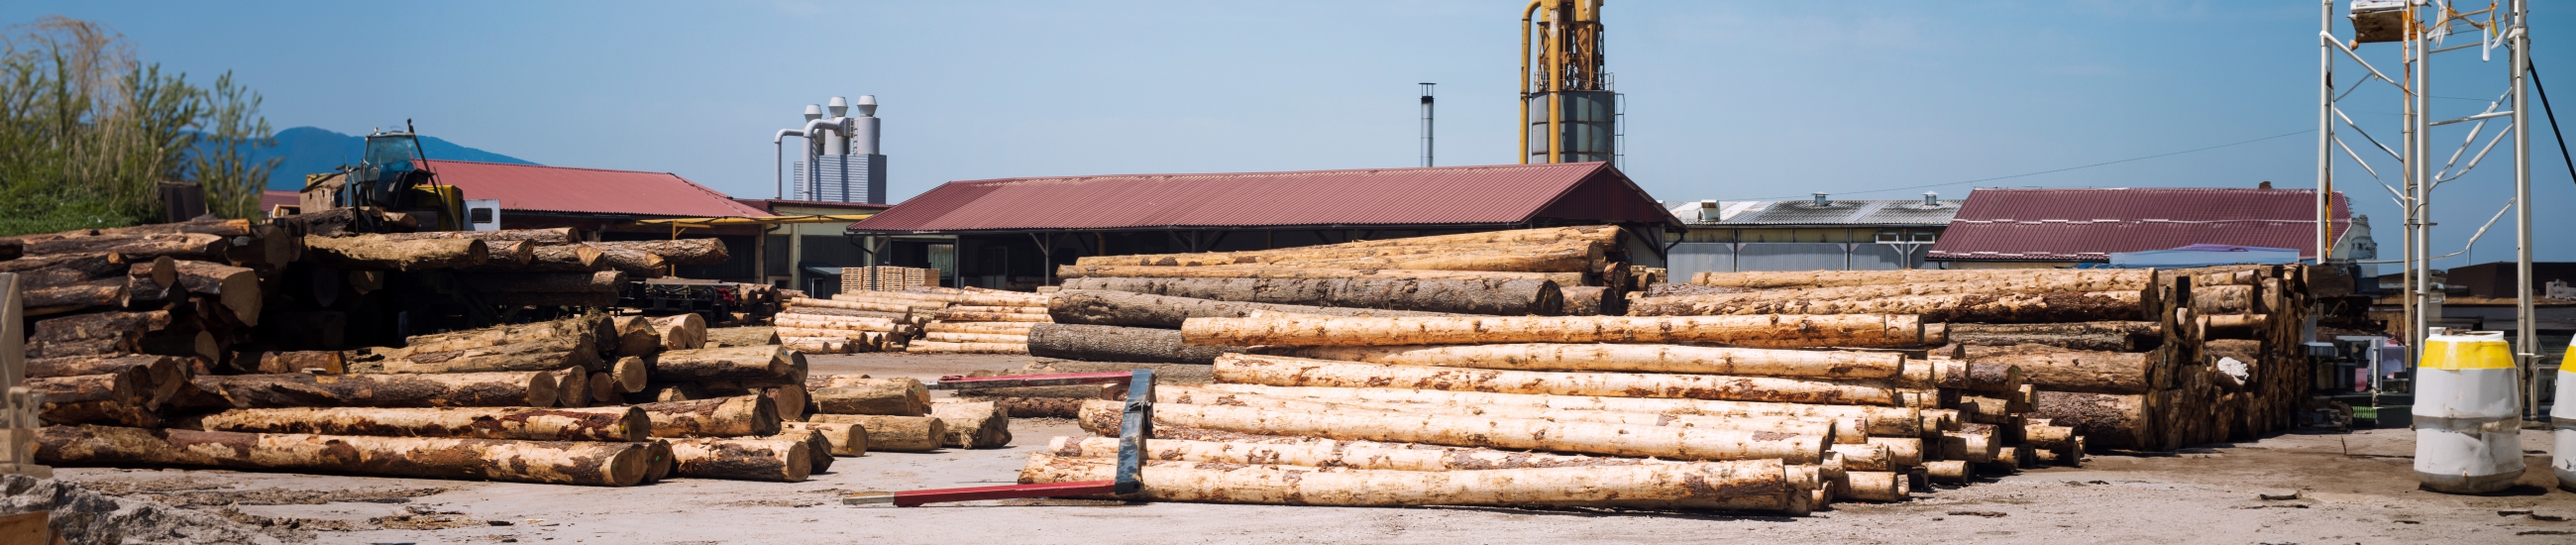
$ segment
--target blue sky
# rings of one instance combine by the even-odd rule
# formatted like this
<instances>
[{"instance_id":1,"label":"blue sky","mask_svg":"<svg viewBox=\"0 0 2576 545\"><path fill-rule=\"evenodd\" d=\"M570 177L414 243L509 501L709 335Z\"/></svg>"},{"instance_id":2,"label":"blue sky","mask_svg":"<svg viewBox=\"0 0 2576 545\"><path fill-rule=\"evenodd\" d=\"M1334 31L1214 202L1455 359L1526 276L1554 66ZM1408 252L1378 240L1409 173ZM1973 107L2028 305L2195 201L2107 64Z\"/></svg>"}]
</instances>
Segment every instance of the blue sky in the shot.
<instances>
[{"instance_id":1,"label":"blue sky","mask_svg":"<svg viewBox=\"0 0 2576 545\"><path fill-rule=\"evenodd\" d=\"M742 197L772 192L770 133L797 123L802 106L837 96L878 95L897 200L950 180L1047 175L1393 167L1418 165L1416 82L1438 82L1441 165L1514 162L1518 1L1381 0L1341 2L272 2L268 3L15 1L0 6L0 20L18 24L52 13L102 22L129 37L147 59L206 78L227 69L267 96L266 114L277 127L312 125L352 134L413 119L425 134L546 164L672 172ZM1793 197L1820 190L1851 198L1910 198L1925 190L1866 191L1997 177L2192 149L2314 129L2317 3L2302 1L1618 2L1605 7L1609 65L1628 101L1627 172L1661 200ZM2006 180L1929 188L1956 197L1971 187L2313 186L2315 136L2295 135L2214 150ZM2436 254L2454 251L2510 194L2510 173L2500 156L2436 194ZM2576 5L2537 1L2534 39L2544 77L2557 77L2562 108L2576 110L2576 57L2558 32L2576 33ZM2541 233L2574 233L2576 192L2547 132L2536 132L2533 163ZM2505 63L2454 52L2437 58L2435 96L2488 98L2502 91ZM2347 159L2342 181L2392 256L2399 236L2396 207ZM2394 138L2398 98L2374 88L2345 107L2377 137ZM2509 218L2470 253L2479 263L2511 256ZM2541 258L2576 261L2576 239L2541 236ZM2475 112L2481 101L2444 99L2434 105L2442 118ZM2468 126L2438 128L2436 152L2447 155ZM2393 65L2393 45L2365 46L2374 63Z\"/></svg>"}]
</instances>

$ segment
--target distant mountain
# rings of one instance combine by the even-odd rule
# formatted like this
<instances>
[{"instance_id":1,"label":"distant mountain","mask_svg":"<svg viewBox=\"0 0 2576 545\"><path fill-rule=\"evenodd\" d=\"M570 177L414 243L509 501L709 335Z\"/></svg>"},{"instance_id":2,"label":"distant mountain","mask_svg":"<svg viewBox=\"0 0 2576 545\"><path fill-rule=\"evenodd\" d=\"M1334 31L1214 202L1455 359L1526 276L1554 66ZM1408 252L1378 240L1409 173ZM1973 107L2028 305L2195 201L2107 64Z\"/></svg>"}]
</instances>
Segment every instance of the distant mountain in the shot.
<instances>
[{"instance_id":1,"label":"distant mountain","mask_svg":"<svg viewBox=\"0 0 2576 545\"><path fill-rule=\"evenodd\" d=\"M295 127L279 131L274 135L275 145L256 149L250 154L253 161L264 161L271 158L283 159L269 178L268 188L274 190L301 190L306 174L331 172L341 165L355 165L364 149L364 138L314 127ZM536 163L508 156L459 145L432 136L422 136L423 154L430 159L438 159L532 165Z\"/></svg>"}]
</instances>

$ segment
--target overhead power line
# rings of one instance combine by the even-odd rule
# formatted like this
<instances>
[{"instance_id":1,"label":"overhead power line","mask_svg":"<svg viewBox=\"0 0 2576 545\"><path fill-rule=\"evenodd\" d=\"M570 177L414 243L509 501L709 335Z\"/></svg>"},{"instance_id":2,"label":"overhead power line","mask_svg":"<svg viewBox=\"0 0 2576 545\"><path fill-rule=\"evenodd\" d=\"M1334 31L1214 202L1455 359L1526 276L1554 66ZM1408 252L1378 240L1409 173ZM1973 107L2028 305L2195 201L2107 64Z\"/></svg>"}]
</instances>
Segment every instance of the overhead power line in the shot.
<instances>
[{"instance_id":1,"label":"overhead power line","mask_svg":"<svg viewBox=\"0 0 2576 545\"><path fill-rule=\"evenodd\" d=\"M2218 149L2315 132L2315 128L2235 142L2193 149L2048 170L1978 179L1859 191L1837 192L1841 194L1860 194L1928 188L2002 180L2062 172L2178 155ZM1799 198L1805 195L1793 195L1777 197L1764 197L1744 200L1766 200Z\"/></svg>"}]
</instances>

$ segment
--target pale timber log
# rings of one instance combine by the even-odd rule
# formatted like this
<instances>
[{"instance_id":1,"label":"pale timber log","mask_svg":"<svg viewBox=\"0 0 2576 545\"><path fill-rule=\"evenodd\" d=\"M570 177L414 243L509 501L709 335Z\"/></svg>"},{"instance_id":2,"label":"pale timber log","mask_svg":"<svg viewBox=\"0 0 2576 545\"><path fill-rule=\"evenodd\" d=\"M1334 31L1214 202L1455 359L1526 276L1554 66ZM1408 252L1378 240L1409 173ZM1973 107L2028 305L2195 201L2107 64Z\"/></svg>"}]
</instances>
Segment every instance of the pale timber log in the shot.
<instances>
[{"instance_id":1,"label":"pale timber log","mask_svg":"<svg viewBox=\"0 0 2576 545\"><path fill-rule=\"evenodd\" d=\"M808 367L801 354L772 345L759 346L711 348L664 351L652 362L651 379L657 382L695 382L727 380L749 384L786 384L803 382Z\"/></svg>"},{"instance_id":2,"label":"pale timber log","mask_svg":"<svg viewBox=\"0 0 2576 545\"><path fill-rule=\"evenodd\" d=\"M957 343L914 341L906 345L905 352L912 353L992 354L1028 354L1026 344L993 343Z\"/></svg>"},{"instance_id":3,"label":"pale timber log","mask_svg":"<svg viewBox=\"0 0 2576 545\"><path fill-rule=\"evenodd\" d=\"M731 397L650 403L634 406L644 411L651 423L652 437L761 436L776 435L782 423L772 403L758 396L735 396Z\"/></svg>"},{"instance_id":4,"label":"pale timber log","mask_svg":"<svg viewBox=\"0 0 2576 545\"><path fill-rule=\"evenodd\" d=\"M1421 443L1455 446L1554 451L1625 456L1647 456L1701 460L1778 458L1792 463L1815 463L1823 457L1828 438L1732 430L1438 415L1396 414L1368 411L1286 413L1246 407L1203 405L1160 405L1153 411L1156 424L1270 435L1298 435L1342 439ZM1123 403L1113 401L1085 401L1082 422L1090 426L1118 421L1118 417L1099 416L1123 411Z\"/></svg>"},{"instance_id":5,"label":"pale timber log","mask_svg":"<svg viewBox=\"0 0 2576 545\"><path fill-rule=\"evenodd\" d=\"M1599 257L1601 244L1587 240L1540 243L1478 243L1359 247L1321 246L1248 251L1100 256L1078 258L1075 264L1091 266L1218 266L1363 258L1418 259L1437 256L1475 253L1488 254L1521 254L1523 268L1486 267L1463 270L1504 270L1546 272L1571 272L1580 270ZM1541 271L1530 266L1563 265L1564 271ZM1571 252L1578 261L1562 264L1552 262ZM1384 268L1438 269L1443 267L1391 267Z\"/></svg>"},{"instance_id":6,"label":"pale timber log","mask_svg":"<svg viewBox=\"0 0 2576 545\"><path fill-rule=\"evenodd\" d=\"M1308 386L1397 388L1579 396L1607 396L1862 405L1896 405L1895 392L1885 386L1859 382L1835 382L1768 377L1626 373L1575 373L1477 370L1419 366L1340 362L1287 357L1228 354L1217 359L1214 372L1220 382L1291 387Z\"/></svg>"},{"instance_id":7,"label":"pale timber log","mask_svg":"<svg viewBox=\"0 0 2576 545\"><path fill-rule=\"evenodd\" d=\"M814 467L813 454L805 441L753 439L693 438L670 440L670 446L674 462L671 474L682 477L741 480L799 482L807 479Z\"/></svg>"},{"instance_id":8,"label":"pale timber log","mask_svg":"<svg viewBox=\"0 0 2576 545\"><path fill-rule=\"evenodd\" d=\"M1506 469L1458 471L1320 470L1310 467L1155 461L1146 464L1139 499L1158 501L1385 507L1434 505L1600 507L1751 510L1804 515L1812 505L1805 492L1788 486L1786 468L1774 460L1735 462ZM1019 476L1022 484L1107 480L1115 475L1115 460L1059 457L1033 454Z\"/></svg>"},{"instance_id":9,"label":"pale timber log","mask_svg":"<svg viewBox=\"0 0 2576 545\"><path fill-rule=\"evenodd\" d=\"M654 329L661 336L663 350L694 350L704 348L707 338L707 323L701 315L694 313L683 313L665 317L653 319Z\"/></svg>"},{"instance_id":10,"label":"pale timber log","mask_svg":"<svg viewBox=\"0 0 2576 545\"><path fill-rule=\"evenodd\" d=\"M1517 343L1435 346L1299 347L1257 349L1256 353L1319 359L1407 365L1534 371L1617 371L1661 373L1715 374L1846 379L1872 379L1896 377L1905 360L1902 354L1877 352L1819 351L1642 344L1567 344Z\"/></svg>"},{"instance_id":11,"label":"pale timber log","mask_svg":"<svg viewBox=\"0 0 2576 545\"><path fill-rule=\"evenodd\" d=\"M1379 279L1269 279L1247 278L1209 279L1087 278L1065 281L1064 289L1112 290L1170 296L1264 303L1495 315L1555 315L1562 311L1562 295L1555 282L1536 280L1401 280Z\"/></svg>"},{"instance_id":12,"label":"pale timber log","mask_svg":"<svg viewBox=\"0 0 2576 545\"><path fill-rule=\"evenodd\" d=\"M490 251L484 241L469 239L438 239L388 240L382 235L358 235L347 237L305 236L306 258L324 264L343 267L411 271L462 267L480 264L487 260Z\"/></svg>"},{"instance_id":13,"label":"pale timber log","mask_svg":"<svg viewBox=\"0 0 2576 545\"><path fill-rule=\"evenodd\" d=\"M1316 438L1283 438L1297 441L1278 443L1202 441L1158 438L1145 442L1145 458L1149 460L1348 468L1366 470L1443 471L1690 463L1680 461L1521 452L1486 449L1336 440ZM1052 438L1044 452L1057 457L1116 459L1120 449L1118 437L1057 437Z\"/></svg>"},{"instance_id":14,"label":"pale timber log","mask_svg":"<svg viewBox=\"0 0 2576 545\"><path fill-rule=\"evenodd\" d=\"M782 429L781 433L765 438L769 440L803 442L811 465L808 473L820 473L828 471L833 462L832 445L823 432L812 430Z\"/></svg>"},{"instance_id":15,"label":"pale timber log","mask_svg":"<svg viewBox=\"0 0 2576 545\"><path fill-rule=\"evenodd\" d=\"M1838 443L1831 446L1829 450L1840 456L1842 463L1851 471L1892 471L1894 466L1887 445L1864 443Z\"/></svg>"},{"instance_id":16,"label":"pale timber log","mask_svg":"<svg viewBox=\"0 0 2576 545\"><path fill-rule=\"evenodd\" d=\"M1068 289L1057 292L1048 304L1053 321L1060 323L1178 329L1186 319L1215 317L1232 318L1246 317L1255 312L1337 316L1459 316L1454 314L1357 308L1239 302L1114 291Z\"/></svg>"},{"instance_id":17,"label":"pale timber log","mask_svg":"<svg viewBox=\"0 0 2576 545\"><path fill-rule=\"evenodd\" d=\"M559 385L550 371L428 374L356 374L338 375L282 374L238 375L200 375L190 379L195 388L215 395L232 408L265 408L327 406L370 407L483 407L506 406L548 407L555 404Z\"/></svg>"},{"instance_id":18,"label":"pale timber log","mask_svg":"<svg viewBox=\"0 0 2576 545\"><path fill-rule=\"evenodd\" d=\"M1768 315L1762 316L1656 317L1327 317L1293 316L1237 318L1193 318L1184 323L1185 342L1196 345L1383 346L1513 343L1643 343L1709 342L1754 347L1794 347L1817 346L1884 348L1917 346L1926 342L1923 324L1911 315Z\"/></svg>"},{"instance_id":19,"label":"pale timber log","mask_svg":"<svg viewBox=\"0 0 2576 545\"><path fill-rule=\"evenodd\" d=\"M708 329L708 342L714 347L732 347L770 345L777 344L777 336L773 327L743 326L741 327L713 328Z\"/></svg>"},{"instance_id":20,"label":"pale timber log","mask_svg":"<svg viewBox=\"0 0 2576 545\"><path fill-rule=\"evenodd\" d=\"M2104 446L2146 450L2156 450L2164 448L2160 423L2157 419L2162 409L2154 404L2155 394L2132 395L2061 392L2043 390L2038 393L2038 401L2029 417L2050 419L2051 424L2073 428L2074 433L2088 438L2090 442Z\"/></svg>"},{"instance_id":21,"label":"pale timber log","mask_svg":"<svg viewBox=\"0 0 2576 545\"><path fill-rule=\"evenodd\" d=\"M844 375L835 377L828 387L806 391L819 413L909 416L921 416L930 414L932 400L924 385L915 378L853 378L843 379Z\"/></svg>"},{"instance_id":22,"label":"pale timber log","mask_svg":"<svg viewBox=\"0 0 2576 545\"><path fill-rule=\"evenodd\" d=\"M97 426L52 426L39 431L37 457L43 463L61 466L182 467L521 482L627 487L639 482L648 470L644 444L617 442L527 441L469 438L405 437L247 433L183 430L158 430Z\"/></svg>"},{"instance_id":23,"label":"pale timber log","mask_svg":"<svg viewBox=\"0 0 2576 545\"><path fill-rule=\"evenodd\" d=\"M1720 303L1685 303L1631 306L1630 314L1641 316L1705 316L1787 314L1900 314L1917 315L1927 322L2027 323L2141 319L2148 313L2141 292L2101 292L1978 293L1900 296L1863 299L1836 299L1830 298L1732 301Z\"/></svg>"},{"instance_id":24,"label":"pale timber log","mask_svg":"<svg viewBox=\"0 0 2576 545\"><path fill-rule=\"evenodd\" d=\"M24 255L88 253L105 253L129 263L152 260L157 257L170 257L176 259L220 260L230 246L227 237L201 233L115 234L83 234L59 233L50 235L33 235L20 238Z\"/></svg>"},{"instance_id":25,"label":"pale timber log","mask_svg":"<svg viewBox=\"0 0 2576 545\"><path fill-rule=\"evenodd\" d=\"M1002 335L1026 337L1030 331L1042 324L1037 322L931 322L922 325L922 331L927 334L969 334Z\"/></svg>"},{"instance_id":26,"label":"pale timber log","mask_svg":"<svg viewBox=\"0 0 2576 545\"><path fill-rule=\"evenodd\" d=\"M658 278L664 275L664 268L667 264L663 256L629 246L611 243L599 242L582 244L599 254L597 261L603 267L624 272L634 278Z\"/></svg>"},{"instance_id":27,"label":"pale timber log","mask_svg":"<svg viewBox=\"0 0 2576 545\"><path fill-rule=\"evenodd\" d=\"M1923 450L1924 440L1918 437L1874 437L1867 438L1867 445L1885 448L1888 463L1895 467L1910 467L1922 465L1923 459Z\"/></svg>"},{"instance_id":28,"label":"pale timber log","mask_svg":"<svg viewBox=\"0 0 2576 545\"><path fill-rule=\"evenodd\" d=\"M614 329L617 338L616 347L612 353L617 356L628 357L650 356L658 353L661 348L661 336L654 328L649 318L641 316L621 316L613 319Z\"/></svg>"},{"instance_id":29,"label":"pale timber log","mask_svg":"<svg viewBox=\"0 0 2576 545\"><path fill-rule=\"evenodd\" d=\"M601 335L614 336L613 325L603 316L583 316L535 323L504 325L478 329L412 336L406 339L406 348L415 352L460 350L488 347L501 344L552 341L564 337L577 337L579 343L598 343Z\"/></svg>"},{"instance_id":30,"label":"pale timber log","mask_svg":"<svg viewBox=\"0 0 2576 545\"><path fill-rule=\"evenodd\" d=\"M2156 341L2160 332L2156 322L2130 321L2026 324L1950 324L1947 333L1951 341L1966 345L2010 346L2024 344L2039 344L2074 350L2109 351L2135 351Z\"/></svg>"},{"instance_id":31,"label":"pale timber log","mask_svg":"<svg viewBox=\"0 0 2576 545\"><path fill-rule=\"evenodd\" d=\"M1542 395L1385 388L1290 387L1236 384L1210 384L1199 387L1210 390L1278 397L1332 400L1346 399L1381 402L1473 407L1506 405L1555 409L1660 414L1666 413L1717 416L1747 416L1766 415L1864 419L1870 435L1910 437L1921 435L1923 416L1918 409L1893 407L1618 397Z\"/></svg>"},{"instance_id":32,"label":"pale timber log","mask_svg":"<svg viewBox=\"0 0 2576 545\"><path fill-rule=\"evenodd\" d=\"M1583 285L1586 275L1580 272L1499 272L1489 271L1273 265L1215 266L1110 266L1066 265L1057 267L1057 277L1068 280L1113 278L1136 279L1242 279L1311 280L1334 279L1425 280L1500 281L1505 280L1552 281L1562 286Z\"/></svg>"},{"instance_id":33,"label":"pale timber log","mask_svg":"<svg viewBox=\"0 0 2576 545\"><path fill-rule=\"evenodd\" d=\"M943 419L927 416L849 415L843 414L816 414L809 417L809 421L819 423L855 424L867 430L870 450L893 452L924 452L937 450L944 446L950 434Z\"/></svg>"},{"instance_id":34,"label":"pale timber log","mask_svg":"<svg viewBox=\"0 0 2576 545\"><path fill-rule=\"evenodd\" d=\"M1241 347L1184 345L1181 331L1174 330L1094 325L1058 324L1041 324L1031 329L1025 341L1028 353L1034 356L1088 361L1205 364L1212 363L1219 354L1243 351Z\"/></svg>"},{"instance_id":35,"label":"pale timber log","mask_svg":"<svg viewBox=\"0 0 2576 545\"><path fill-rule=\"evenodd\" d=\"M651 422L641 410L631 407L567 408L489 407L402 408L327 408L234 409L198 417L194 425L203 430L257 433L292 433L337 435L444 437L558 441L601 441L636 442L648 440Z\"/></svg>"},{"instance_id":36,"label":"pale timber log","mask_svg":"<svg viewBox=\"0 0 2576 545\"><path fill-rule=\"evenodd\" d=\"M2013 365L2021 371L2023 382L2043 390L2116 394L2138 394L2174 386L2171 363L2162 351L2143 353L2126 353L2065 350L2036 344L1990 349L1980 347L1967 351L1966 357L1976 362Z\"/></svg>"},{"instance_id":37,"label":"pale timber log","mask_svg":"<svg viewBox=\"0 0 2576 545\"><path fill-rule=\"evenodd\" d=\"M1899 473L1883 471L1851 471L1846 474L1845 480L1847 484L1840 490L1838 497L1854 500L1877 502L1901 502L1910 500L1910 479Z\"/></svg>"},{"instance_id":38,"label":"pale timber log","mask_svg":"<svg viewBox=\"0 0 2576 545\"><path fill-rule=\"evenodd\" d=\"M469 272L514 272L527 273L550 272L560 273L601 271L608 268L601 251L587 244L570 243L566 244L536 244L527 248L527 256L523 261L514 263L488 261L484 264L464 267L459 270Z\"/></svg>"},{"instance_id":39,"label":"pale timber log","mask_svg":"<svg viewBox=\"0 0 2576 545\"><path fill-rule=\"evenodd\" d=\"M2060 285L2090 285L2119 286L2113 289L2144 289L2146 284L2153 284L2154 271L2141 269L1972 269L1952 270L1918 269L1890 271L1707 272L1696 273L1690 282L1697 285L1761 289L1792 289L1876 285L1997 282L2036 282Z\"/></svg>"},{"instance_id":40,"label":"pale timber log","mask_svg":"<svg viewBox=\"0 0 2576 545\"><path fill-rule=\"evenodd\" d=\"M2242 285L2213 285L2211 286L2196 286L2192 289L2190 307L2195 315L2242 314L2258 314L2268 312L2261 304L2261 297L2256 297L2257 287Z\"/></svg>"},{"instance_id":41,"label":"pale timber log","mask_svg":"<svg viewBox=\"0 0 2576 545\"><path fill-rule=\"evenodd\" d=\"M869 449L870 444L868 432L864 427L857 424L842 423L784 422L781 429L792 431L810 431L822 434L831 446L829 454L835 456L864 456Z\"/></svg>"},{"instance_id":42,"label":"pale timber log","mask_svg":"<svg viewBox=\"0 0 2576 545\"><path fill-rule=\"evenodd\" d=\"M382 236L390 240L447 239L473 239L491 242L525 241L545 245L561 245L582 242L571 227L541 229L509 229L486 231L439 231L387 234Z\"/></svg>"},{"instance_id":43,"label":"pale timber log","mask_svg":"<svg viewBox=\"0 0 2576 545\"><path fill-rule=\"evenodd\" d=\"M1009 430L1010 419L1006 412L995 403L987 401L944 401L932 405L930 416L939 419L947 432L942 440L942 446L952 448L986 449L1006 447L1013 438Z\"/></svg>"},{"instance_id":44,"label":"pale timber log","mask_svg":"<svg viewBox=\"0 0 2576 545\"><path fill-rule=\"evenodd\" d=\"M921 340L933 342L964 343L1014 343L1027 344L1029 337L1024 335L929 332L922 335Z\"/></svg>"},{"instance_id":45,"label":"pale timber log","mask_svg":"<svg viewBox=\"0 0 2576 545\"><path fill-rule=\"evenodd\" d=\"M629 250L644 252L660 257L663 264L673 265L707 265L721 263L728 258L727 249L720 239L710 238L694 238L694 239L601 242L590 243L610 251Z\"/></svg>"},{"instance_id":46,"label":"pale timber log","mask_svg":"<svg viewBox=\"0 0 2576 545\"><path fill-rule=\"evenodd\" d=\"M1040 314L977 312L944 309L934 312L931 316L933 320L942 321L971 322L1046 322L1050 321L1046 315Z\"/></svg>"},{"instance_id":47,"label":"pale timber log","mask_svg":"<svg viewBox=\"0 0 2576 545\"><path fill-rule=\"evenodd\" d=\"M1178 386L1164 386L1156 390L1157 403L1237 406L1300 412L1313 411L1374 412L1406 414L1431 414L1651 426L1670 426L1822 436L1830 443L1862 443L1866 435L1864 422L1858 418L1827 418L1769 415L1757 416L1749 415L1711 416L1556 409L1503 405L1468 407L1347 400L1325 401L1253 395ZM1099 430L1115 432L1115 426L1097 422ZM1085 415L1094 418L1116 415Z\"/></svg>"}]
</instances>

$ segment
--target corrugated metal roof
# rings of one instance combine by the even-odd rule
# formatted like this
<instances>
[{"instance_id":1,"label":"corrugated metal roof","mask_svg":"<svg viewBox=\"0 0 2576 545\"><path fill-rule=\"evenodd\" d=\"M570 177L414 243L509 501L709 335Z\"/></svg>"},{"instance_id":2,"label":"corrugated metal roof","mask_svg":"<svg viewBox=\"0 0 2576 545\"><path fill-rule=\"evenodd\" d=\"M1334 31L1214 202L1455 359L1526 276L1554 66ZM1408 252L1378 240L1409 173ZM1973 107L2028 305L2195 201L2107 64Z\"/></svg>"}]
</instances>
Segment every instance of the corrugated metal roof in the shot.
<instances>
[{"instance_id":1,"label":"corrugated metal roof","mask_svg":"<svg viewBox=\"0 0 2576 545\"><path fill-rule=\"evenodd\" d=\"M1937 206L1925 206L1920 199L1904 200L1835 200L1820 208L1810 200L1750 201L1727 201L1718 203L1718 208L1727 212L1716 222L1696 221L1696 204L1676 211L1693 214L1682 218L1702 227L1775 226L1945 226L1962 207L1962 200L1939 200Z\"/></svg>"},{"instance_id":2,"label":"corrugated metal roof","mask_svg":"<svg viewBox=\"0 0 2576 545\"><path fill-rule=\"evenodd\" d=\"M854 231L919 232L1286 226L1362 226L1515 224L1539 218L1633 222L1674 222L1651 197L1605 163L1556 164L1204 174L1171 174L1025 178L949 182L849 228Z\"/></svg>"},{"instance_id":3,"label":"corrugated metal roof","mask_svg":"<svg viewBox=\"0 0 2576 545\"><path fill-rule=\"evenodd\" d=\"M2138 188L2132 189L1975 189L1927 256L1937 260L1982 260L2107 261L2109 253L2170 249L2193 244L2222 244L2300 249L2304 258L2314 258L2314 190L2284 189L2194 188ZM2338 231L2349 226L2349 205L2340 193L2334 195L2334 224Z\"/></svg>"},{"instance_id":4,"label":"corrugated metal roof","mask_svg":"<svg viewBox=\"0 0 2576 545\"><path fill-rule=\"evenodd\" d=\"M435 172L439 182L460 188L467 199L498 199L504 211L530 211L672 217L737 217L769 215L760 209L738 203L723 194L670 173L647 172L438 160L422 161L429 170Z\"/></svg>"}]
</instances>

